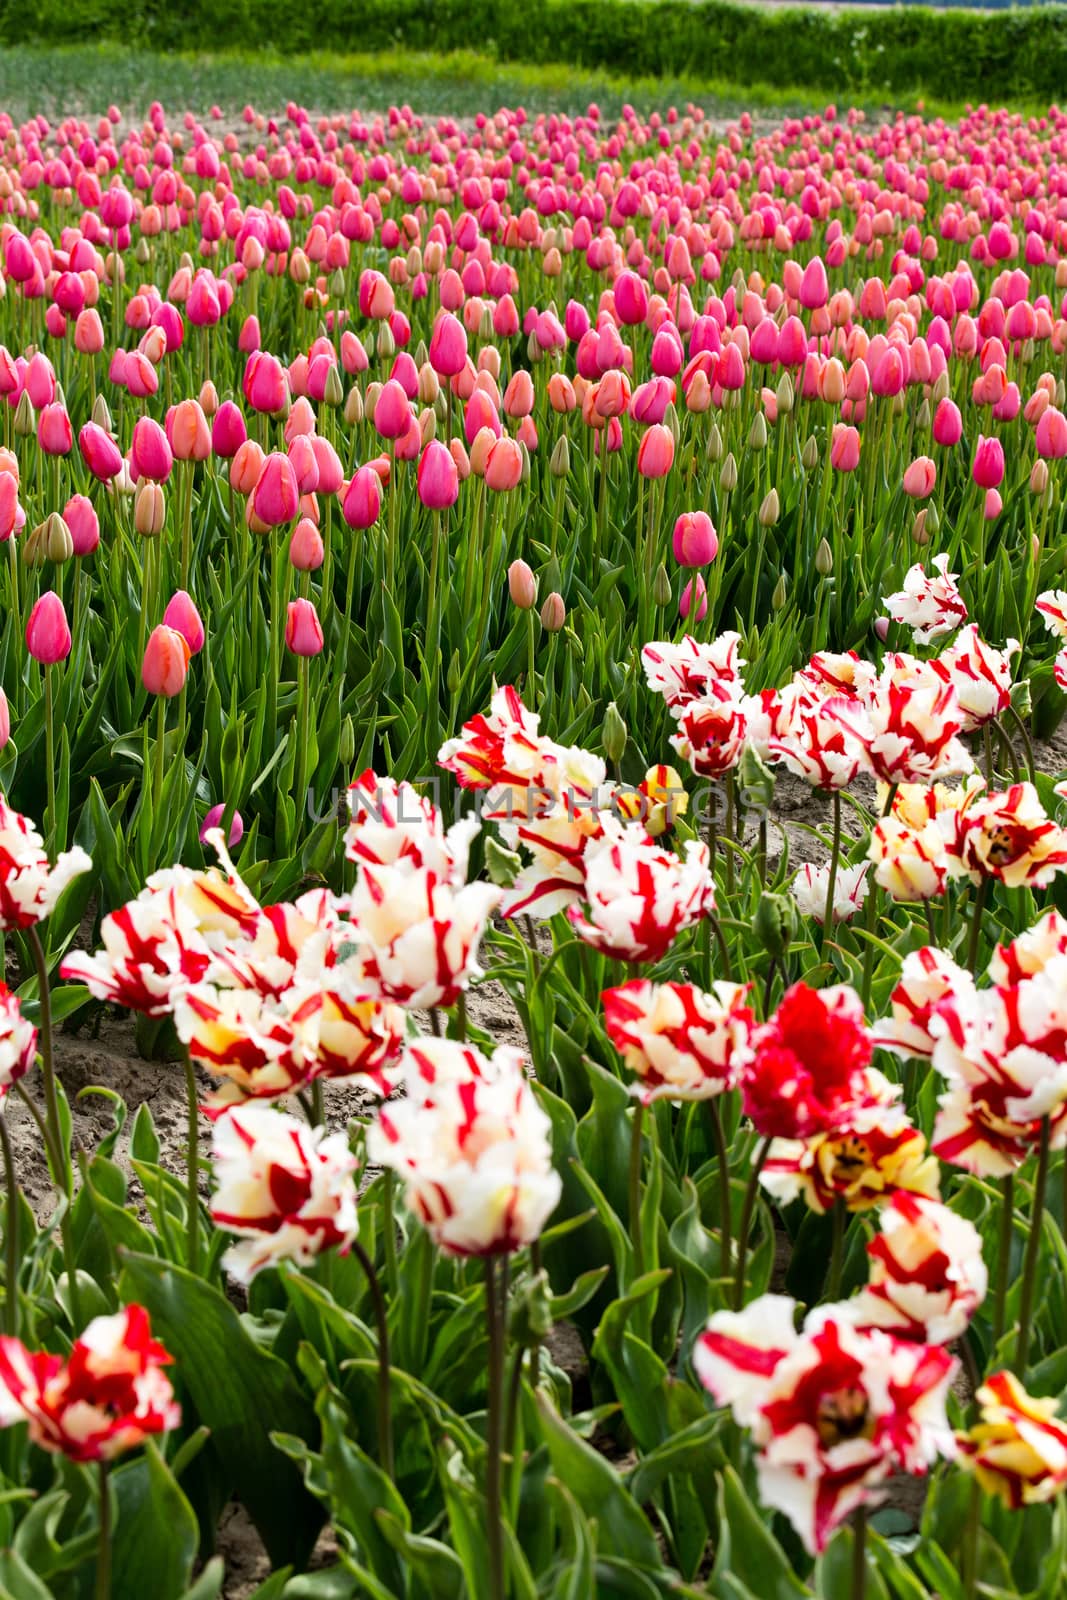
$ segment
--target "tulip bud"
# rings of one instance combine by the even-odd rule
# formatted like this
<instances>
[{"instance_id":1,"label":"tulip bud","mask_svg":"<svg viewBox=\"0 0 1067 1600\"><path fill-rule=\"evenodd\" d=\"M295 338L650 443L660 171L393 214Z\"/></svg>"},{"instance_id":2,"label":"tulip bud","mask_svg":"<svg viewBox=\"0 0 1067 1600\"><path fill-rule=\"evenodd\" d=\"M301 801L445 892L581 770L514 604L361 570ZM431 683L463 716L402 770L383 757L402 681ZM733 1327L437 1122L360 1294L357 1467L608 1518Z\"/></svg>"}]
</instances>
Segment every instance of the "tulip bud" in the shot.
<instances>
[{"instance_id":1,"label":"tulip bud","mask_svg":"<svg viewBox=\"0 0 1067 1600\"><path fill-rule=\"evenodd\" d=\"M753 928L762 947L773 960L780 960L785 954L796 931L797 923L796 907L791 896L764 892L760 897L753 922Z\"/></svg>"},{"instance_id":2,"label":"tulip bud","mask_svg":"<svg viewBox=\"0 0 1067 1600\"><path fill-rule=\"evenodd\" d=\"M932 406L936 408L942 400L949 398L951 391L951 384L949 375L947 370L940 373L931 388L930 397Z\"/></svg>"},{"instance_id":3,"label":"tulip bud","mask_svg":"<svg viewBox=\"0 0 1067 1600\"><path fill-rule=\"evenodd\" d=\"M1049 483L1049 471L1047 463L1044 459L1038 459L1032 468L1029 481L1031 492L1037 496L1042 496L1047 492Z\"/></svg>"},{"instance_id":4,"label":"tulip bud","mask_svg":"<svg viewBox=\"0 0 1067 1600\"><path fill-rule=\"evenodd\" d=\"M570 455L568 439L566 435L561 435L552 451L550 459L550 474L556 478L562 478L568 476L570 465Z\"/></svg>"},{"instance_id":5,"label":"tulip bud","mask_svg":"<svg viewBox=\"0 0 1067 1600\"><path fill-rule=\"evenodd\" d=\"M733 492L736 488L738 480L738 470L736 461L732 451L724 458L720 471L720 489L727 494Z\"/></svg>"},{"instance_id":6,"label":"tulip bud","mask_svg":"<svg viewBox=\"0 0 1067 1600\"><path fill-rule=\"evenodd\" d=\"M566 608L561 595L554 591L548 595L541 609L540 614L542 625L548 633L557 633L561 631L566 621Z\"/></svg>"},{"instance_id":7,"label":"tulip bud","mask_svg":"<svg viewBox=\"0 0 1067 1600\"><path fill-rule=\"evenodd\" d=\"M462 663L458 647L453 653L446 678L446 686L450 694L456 694L461 686L463 674Z\"/></svg>"},{"instance_id":8,"label":"tulip bud","mask_svg":"<svg viewBox=\"0 0 1067 1600\"><path fill-rule=\"evenodd\" d=\"M738 767L739 795L745 808L766 813L772 804L775 784L774 770L767 766L752 746L746 743Z\"/></svg>"},{"instance_id":9,"label":"tulip bud","mask_svg":"<svg viewBox=\"0 0 1067 1600\"><path fill-rule=\"evenodd\" d=\"M134 525L137 533L146 537L155 537L162 533L165 517L165 499L163 487L151 481L143 481L137 490L134 503Z\"/></svg>"},{"instance_id":10,"label":"tulip bud","mask_svg":"<svg viewBox=\"0 0 1067 1600\"><path fill-rule=\"evenodd\" d=\"M382 360L388 360L394 356L396 349L395 339L388 322L382 321L379 327L377 339L377 353Z\"/></svg>"},{"instance_id":11,"label":"tulip bud","mask_svg":"<svg viewBox=\"0 0 1067 1600\"><path fill-rule=\"evenodd\" d=\"M781 573L771 597L771 608L776 613L784 609L787 602L787 587L785 574Z\"/></svg>"},{"instance_id":12,"label":"tulip bud","mask_svg":"<svg viewBox=\"0 0 1067 1600\"><path fill-rule=\"evenodd\" d=\"M928 526L930 511L934 509L928 506L918 512L912 524L911 535L913 542L921 546L928 544L931 535Z\"/></svg>"},{"instance_id":13,"label":"tulip bud","mask_svg":"<svg viewBox=\"0 0 1067 1600\"><path fill-rule=\"evenodd\" d=\"M17 405L13 422L14 433L21 437L27 437L34 432L35 422L33 408L28 394L24 389Z\"/></svg>"},{"instance_id":14,"label":"tulip bud","mask_svg":"<svg viewBox=\"0 0 1067 1600\"><path fill-rule=\"evenodd\" d=\"M342 723L339 737L338 752L338 757L342 770L348 770L354 761L356 752L354 724L351 715L346 715Z\"/></svg>"},{"instance_id":15,"label":"tulip bud","mask_svg":"<svg viewBox=\"0 0 1067 1600\"><path fill-rule=\"evenodd\" d=\"M350 427L360 425L363 421L365 413L363 396L358 388L353 386L349 391L345 400L343 416L346 422Z\"/></svg>"},{"instance_id":16,"label":"tulip bud","mask_svg":"<svg viewBox=\"0 0 1067 1600\"><path fill-rule=\"evenodd\" d=\"M113 430L113 423L109 408L103 395L97 395L92 408L91 420L104 431L110 434Z\"/></svg>"},{"instance_id":17,"label":"tulip bud","mask_svg":"<svg viewBox=\"0 0 1067 1600\"><path fill-rule=\"evenodd\" d=\"M43 526L44 534L43 541L45 554L49 560L58 565L72 558L74 554L74 546L71 532L63 516L57 512L52 512L45 520Z\"/></svg>"},{"instance_id":18,"label":"tulip bud","mask_svg":"<svg viewBox=\"0 0 1067 1600\"><path fill-rule=\"evenodd\" d=\"M1011 688L1011 704L1014 710L1023 718L1028 718L1032 712L1032 701L1031 688L1029 679L1020 679Z\"/></svg>"},{"instance_id":19,"label":"tulip bud","mask_svg":"<svg viewBox=\"0 0 1067 1600\"><path fill-rule=\"evenodd\" d=\"M812 471L817 467L819 460L819 448L817 438L810 434L803 447L801 458L802 467L807 471Z\"/></svg>"},{"instance_id":20,"label":"tulip bud","mask_svg":"<svg viewBox=\"0 0 1067 1600\"><path fill-rule=\"evenodd\" d=\"M722 436L717 423L713 423L710 429L705 449L706 459L711 463L718 463L723 457L723 443Z\"/></svg>"},{"instance_id":21,"label":"tulip bud","mask_svg":"<svg viewBox=\"0 0 1067 1600\"><path fill-rule=\"evenodd\" d=\"M343 403L344 395L342 380L337 366L331 362L327 372L323 392L323 402L334 409Z\"/></svg>"},{"instance_id":22,"label":"tulip bud","mask_svg":"<svg viewBox=\"0 0 1067 1600\"><path fill-rule=\"evenodd\" d=\"M762 412L758 412L754 417L748 435L748 446L751 450L761 451L767 447L768 433L766 420Z\"/></svg>"},{"instance_id":23,"label":"tulip bud","mask_svg":"<svg viewBox=\"0 0 1067 1600\"><path fill-rule=\"evenodd\" d=\"M498 887L509 888L514 882L521 868L521 859L518 854L507 850L493 835L487 835L485 842L485 861L487 874L491 882Z\"/></svg>"},{"instance_id":24,"label":"tulip bud","mask_svg":"<svg viewBox=\"0 0 1067 1600\"><path fill-rule=\"evenodd\" d=\"M508 582L510 595L513 602L519 609L528 610L535 605L537 593L537 585L535 577L531 569L524 560L516 560L508 567Z\"/></svg>"},{"instance_id":25,"label":"tulip bud","mask_svg":"<svg viewBox=\"0 0 1067 1600\"><path fill-rule=\"evenodd\" d=\"M930 403L928 399L924 398L916 413L916 426L919 431L928 431L932 422Z\"/></svg>"},{"instance_id":26,"label":"tulip bud","mask_svg":"<svg viewBox=\"0 0 1067 1600\"><path fill-rule=\"evenodd\" d=\"M653 581L652 596L654 603L657 607L665 607L670 603L672 596L670 579L664 564L660 563Z\"/></svg>"},{"instance_id":27,"label":"tulip bud","mask_svg":"<svg viewBox=\"0 0 1067 1600\"><path fill-rule=\"evenodd\" d=\"M834 564L832 549L824 536L820 541L815 554L814 563L817 571L821 576L826 577L832 573Z\"/></svg>"},{"instance_id":28,"label":"tulip bud","mask_svg":"<svg viewBox=\"0 0 1067 1600\"><path fill-rule=\"evenodd\" d=\"M227 780L235 770L242 757L243 733L243 718L226 720L220 747L220 754L223 773Z\"/></svg>"},{"instance_id":29,"label":"tulip bud","mask_svg":"<svg viewBox=\"0 0 1067 1600\"><path fill-rule=\"evenodd\" d=\"M609 704L605 713L603 727L603 747L608 760L617 765L622 759L627 744L628 732L626 724L619 711L616 702L612 700Z\"/></svg>"},{"instance_id":30,"label":"tulip bud","mask_svg":"<svg viewBox=\"0 0 1067 1600\"><path fill-rule=\"evenodd\" d=\"M794 406L795 392L792 378L788 372L784 372L781 377L776 388L777 409L779 417L786 416L792 412Z\"/></svg>"},{"instance_id":31,"label":"tulip bud","mask_svg":"<svg viewBox=\"0 0 1067 1600\"><path fill-rule=\"evenodd\" d=\"M761 526L766 527L774 526L778 521L780 513L779 497L776 489L772 488L764 498L760 506L758 514L758 520Z\"/></svg>"},{"instance_id":32,"label":"tulip bud","mask_svg":"<svg viewBox=\"0 0 1067 1600\"><path fill-rule=\"evenodd\" d=\"M41 522L26 534L21 541L21 558L24 565L30 567L37 567L42 566L46 558L45 543L45 522Z\"/></svg>"}]
</instances>

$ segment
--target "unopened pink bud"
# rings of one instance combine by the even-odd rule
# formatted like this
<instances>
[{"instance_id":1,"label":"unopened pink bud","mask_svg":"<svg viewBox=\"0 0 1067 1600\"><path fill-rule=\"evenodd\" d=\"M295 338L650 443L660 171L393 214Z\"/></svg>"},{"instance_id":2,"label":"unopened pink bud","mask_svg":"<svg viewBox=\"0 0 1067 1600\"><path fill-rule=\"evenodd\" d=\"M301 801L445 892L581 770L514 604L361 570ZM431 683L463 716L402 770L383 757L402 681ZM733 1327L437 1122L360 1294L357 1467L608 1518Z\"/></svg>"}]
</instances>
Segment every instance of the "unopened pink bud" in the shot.
<instances>
[{"instance_id":1,"label":"unopened pink bud","mask_svg":"<svg viewBox=\"0 0 1067 1600\"><path fill-rule=\"evenodd\" d=\"M702 575L698 574L684 586L679 604L679 615L684 620L690 620L691 611L695 621L700 622L706 617L708 606L706 587Z\"/></svg>"},{"instance_id":2,"label":"unopened pink bud","mask_svg":"<svg viewBox=\"0 0 1067 1600\"><path fill-rule=\"evenodd\" d=\"M318 529L310 518L304 517L298 521L292 533L289 544L289 560L295 569L301 571L316 571L322 566L324 559L324 544Z\"/></svg>"},{"instance_id":3,"label":"unopened pink bud","mask_svg":"<svg viewBox=\"0 0 1067 1600\"><path fill-rule=\"evenodd\" d=\"M207 833L213 829L221 828L227 808L222 804L216 804L205 815L199 836L201 843L207 843ZM243 820L239 812L235 810L231 819L227 844L230 849L235 848L240 842L245 832Z\"/></svg>"},{"instance_id":4,"label":"unopened pink bud","mask_svg":"<svg viewBox=\"0 0 1067 1600\"><path fill-rule=\"evenodd\" d=\"M324 643L323 631L315 608L310 600L298 599L289 603L285 631L285 644L293 654L304 657L314 657L322 651Z\"/></svg>"},{"instance_id":5,"label":"unopened pink bud","mask_svg":"<svg viewBox=\"0 0 1067 1600\"><path fill-rule=\"evenodd\" d=\"M508 569L508 581L510 596L514 604L520 609L529 610L535 605L537 589L535 576L527 563L521 559L512 562Z\"/></svg>"},{"instance_id":6,"label":"unopened pink bud","mask_svg":"<svg viewBox=\"0 0 1067 1600\"><path fill-rule=\"evenodd\" d=\"M151 633L146 645L142 666L142 682L149 693L172 698L179 694L185 683L190 655L188 643L177 630L165 624L160 624Z\"/></svg>"},{"instance_id":7,"label":"unopened pink bud","mask_svg":"<svg viewBox=\"0 0 1067 1600\"><path fill-rule=\"evenodd\" d=\"M179 589L170 600L164 612L163 621L168 627L181 634L187 644L191 654L197 654L202 648L205 641L205 632L202 620L195 604L187 591Z\"/></svg>"}]
</instances>

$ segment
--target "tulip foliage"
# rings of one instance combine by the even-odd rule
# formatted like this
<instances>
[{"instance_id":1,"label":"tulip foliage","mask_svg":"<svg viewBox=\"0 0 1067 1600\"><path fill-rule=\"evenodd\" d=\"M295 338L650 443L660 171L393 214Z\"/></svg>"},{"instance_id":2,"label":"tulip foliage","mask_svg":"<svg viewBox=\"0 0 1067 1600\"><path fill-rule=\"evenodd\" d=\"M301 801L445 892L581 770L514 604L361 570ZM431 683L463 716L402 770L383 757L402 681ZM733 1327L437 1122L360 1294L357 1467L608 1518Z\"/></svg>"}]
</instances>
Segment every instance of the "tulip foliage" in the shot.
<instances>
[{"instance_id":1,"label":"tulip foliage","mask_svg":"<svg viewBox=\"0 0 1067 1600\"><path fill-rule=\"evenodd\" d=\"M900 1600L1062 1596L1067 1525L1067 794L1057 733L1067 701L1065 513L1067 286L1063 113L1031 120L982 107L958 124L827 111L757 133L746 116L719 135L697 109L617 122L503 111L465 126L411 114L172 122L157 105L143 124L38 120L1 130L0 793L0 1129L4 1177L0 1371L0 1593L21 1600L209 1600L226 1592L216 1544L224 1506L239 1500L270 1558L258 1600L701 1596ZM133 1117L105 1082L115 1126L93 1149L77 1149L54 1042L126 1016L144 1053L171 1060L188 1109L176 1161L144 1104ZM8 1131L15 1109L32 1126L53 1199L30 1206Z\"/></svg>"}]
</instances>

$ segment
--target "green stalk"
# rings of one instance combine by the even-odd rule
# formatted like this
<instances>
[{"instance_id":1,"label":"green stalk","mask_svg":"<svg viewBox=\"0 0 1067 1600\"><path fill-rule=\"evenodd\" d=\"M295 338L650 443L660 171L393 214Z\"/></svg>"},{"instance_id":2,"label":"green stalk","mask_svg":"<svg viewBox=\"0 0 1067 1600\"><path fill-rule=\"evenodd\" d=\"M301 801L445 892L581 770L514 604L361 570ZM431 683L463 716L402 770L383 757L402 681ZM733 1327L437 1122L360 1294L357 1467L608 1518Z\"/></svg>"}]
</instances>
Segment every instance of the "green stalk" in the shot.
<instances>
[{"instance_id":1,"label":"green stalk","mask_svg":"<svg viewBox=\"0 0 1067 1600\"><path fill-rule=\"evenodd\" d=\"M731 1256L732 1232L730 1179L728 1156L718 1099L716 1095L708 1101L708 1106L711 1125L713 1146L717 1157L719 1194L721 1275L725 1278L728 1273Z\"/></svg>"},{"instance_id":2,"label":"green stalk","mask_svg":"<svg viewBox=\"0 0 1067 1600\"><path fill-rule=\"evenodd\" d=\"M1020 1380L1024 1382L1031 1335L1031 1322L1037 1263L1041 1239L1045 1192L1049 1160L1050 1120L1047 1114L1042 1120L1029 1233L1024 1261L1020 1305L1019 1329L1015 1363L1015 1370Z\"/></svg>"},{"instance_id":3,"label":"green stalk","mask_svg":"<svg viewBox=\"0 0 1067 1600\"><path fill-rule=\"evenodd\" d=\"M198 1269L199 1199L198 1188L199 1146L198 1095L195 1071L188 1049L183 1051L186 1089L187 1108L187 1264L190 1272L196 1273Z\"/></svg>"},{"instance_id":4,"label":"green stalk","mask_svg":"<svg viewBox=\"0 0 1067 1600\"><path fill-rule=\"evenodd\" d=\"M351 1247L366 1276L374 1307L378 1343L377 1416L378 1444L382 1469L391 1480L394 1476L394 1453L391 1404L391 1368L390 1347L385 1300L380 1280L367 1253L357 1239Z\"/></svg>"},{"instance_id":5,"label":"green stalk","mask_svg":"<svg viewBox=\"0 0 1067 1600\"><path fill-rule=\"evenodd\" d=\"M111 1569L111 1521L108 1473L109 1465L106 1460L100 1460L98 1470L99 1514L99 1529L94 1594L94 1600L112 1600Z\"/></svg>"},{"instance_id":6,"label":"green stalk","mask_svg":"<svg viewBox=\"0 0 1067 1600\"><path fill-rule=\"evenodd\" d=\"M19 1190L13 1152L5 1116L0 1112L0 1146L4 1159L6 1194L5 1219L5 1273L4 1332L9 1337L17 1336L18 1312L19 1223Z\"/></svg>"},{"instance_id":7,"label":"green stalk","mask_svg":"<svg viewBox=\"0 0 1067 1600\"><path fill-rule=\"evenodd\" d=\"M634 1259L634 1279L640 1278L644 1270L640 1212L642 1136L645 1104L639 1099L635 1101L631 1124L631 1139L629 1169L629 1217Z\"/></svg>"},{"instance_id":8,"label":"green stalk","mask_svg":"<svg viewBox=\"0 0 1067 1600\"><path fill-rule=\"evenodd\" d=\"M1004 1179L1002 1193L1001 1220L998 1249L998 1256L993 1333L994 1348L1005 1332L1006 1304L1014 1220L1014 1176L1010 1172Z\"/></svg>"},{"instance_id":9,"label":"green stalk","mask_svg":"<svg viewBox=\"0 0 1067 1600\"><path fill-rule=\"evenodd\" d=\"M738 1252L736 1272L734 1283L734 1311L741 1311L744 1302L745 1275L752 1218L754 1213L761 1171L768 1156L772 1140L764 1137L757 1151L750 1173L745 1193L738 1235Z\"/></svg>"},{"instance_id":10,"label":"green stalk","mask_svg":"<svg viewBox=\"0 0 1067 1600\"><path fill-rule=\"evenodd\" d=\"M499 1288L500 1275L495 1257L488 1256L485 1263L486 1315L489 1343L487 1425L486 1499L489 1560L489 1600L504 1600L505 1591L503 1526L502 1521L502 1430L503 1426L505 1335L503 1296Z\"/></svg>"}]
</instances>

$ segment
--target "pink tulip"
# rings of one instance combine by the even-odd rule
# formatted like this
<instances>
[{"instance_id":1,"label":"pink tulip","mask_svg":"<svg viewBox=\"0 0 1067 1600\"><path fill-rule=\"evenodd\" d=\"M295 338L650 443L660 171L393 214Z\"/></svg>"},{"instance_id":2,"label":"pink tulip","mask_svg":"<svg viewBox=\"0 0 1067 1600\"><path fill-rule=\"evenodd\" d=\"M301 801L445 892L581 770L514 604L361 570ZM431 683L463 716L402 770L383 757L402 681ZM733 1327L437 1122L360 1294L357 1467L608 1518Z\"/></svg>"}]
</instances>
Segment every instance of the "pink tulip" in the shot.
<instances>
[{"instance_id":1,"label":"pink tulip","mask_svg":"<svg viewBox=\"0 0 1067 1600\"><path fill-rule=\"evenodd\" d=\"M485 481L487 488L496 492L507 492L515 489L521 480L523 468L522 450L517 442L505 436L494 441L488 455L485 471Z\"/></svg>"},{"instance_id":2,"label":"pink tulip","mask_svg":"<svg viewBox=\"0 0 1067 1600\"><path fill-rule=\"evenodd\" d=\"M832 432L830 458L833 469L840 472L850 472L858 469L860 457L860 435L856 428L843 423L835 424Z\"/></svg>"},{"instance_id":3,"label":"pink tulip","mask_svg":"<svg viewBox=\"0 0 1067 1600\"><path fill-rule=\"evenodd\" d=\"M428 356L431 366L440 378L448 379L463 371L467 358L468 346L466 333L461 322L450 311L442 311L437 317L431 334Z\"/></svg>"},{"instance_id":4,"label":"pink tulip","mask_svg":"<svg viewBox=\"0 0 1067 1600\"><path fill-rule=\"evenodd\" d=\"M694 622L702 621L707 615L708 603L706 587L702 576L698 573L684 587L679 604L679 615L684 620L689 620L692 611Z\"/></svg>"},{"instance_id":5,"label":"pink tulip","mask_svg":"<svg viewBox=\"0 0 1067 1600\"><path fill-rule=\"evenodd\" d=\"M535 604L537 592L536 579L529 565L524 560L516 560L508 567L508 581L510 597L518 609L530 610Z\"/></svg>"},{"instance_id":6,"label":"pink tulip","mask_svg":"<svg viewBox=\"0 0 1067 1600\"><path fill-rule=\"evenodd\" d=\"M308 600L300 598L289 603L285 631L285 643L290 652L301 657L312 657L322 652L324 641L323 631L314 605Z\"/></svg>"},{"instance_id":7,"label":"pink tulip","mask_svg":"<svg viewBox=\"0 0 1067 1600\"><path fill-rule=\"evenodd\" d=\"M817 309L827 305L829 298L829 291L826 271L822 259L816 255L805 267L798 297L802 306L809 310Z\"/></svg>"},{"instance_id":8,"label":"pink tulip","mask_svg":"<svg viewBox=\"0 0 1067 1600\"><path fill-rule=\"evenodd\" d=\"M989 437L978 435L972 466L972 475L975 483L980 487L986 489L997 489L1004 478L1005 461L1003 448L999 440L994 436Z\"/></svg>"},{"instance_id":9,"label":"pink tulip","mask_svg":"<svg viewBox=\"0 0 1067 1600\"><path fill-rule=\"evenodd\" d=\"M199 653L205 641L205 632L202 620L195 604L187 591L179 589L173 595L164 612L163 621L167 626L180 634L185 640L191 655Z\"/></svg>"},{"instance_id":10,"label":"pink tulip","mask_svg":"<svg viewBox=\"0 0 1067 1600\"><path fill-rule=\"evenodd\" d=\"M267 527L279 527L292 521L297 514L300 497L296 476L289 458L277 451L266 456L257 482L252 494L252 512Z\"/></svg>"},{"instance_id":11,"label":"pink tulip","mask_svg":"<svg viewBox=\"0 0 1067 1600\"><path fill-rule=\"evenodd\" d=\"M10 712L6 694L0 688L0 750L5 748L10 738Z\"/></svg>"},{"instance_id":12,"label":"pink tulip","mask_svg":"<svg viewBox=\"0 0 1067 1600\"><path fill-rule=\"evenodd\" d=\"M932 493L936 483L936 467L931 459L923 456L917 458L906 467L903 476L903 487L906 494L915 499L925 499Z\"/></svg>"},{"instance_id":13,"label":"pink tulip","mask_svg":"<svg viewBox=\"0 0 1067 1600\"><path fill-rule=\"evenodd\" d=\"M284 409L288 393L288 383L285 370L278 358L268 352L257 352L251 356L245 370L243 382L243 390L247 403L260 414L276 414Z\"/></svg>"},{"instance_id":14,"label":"pink tulip","mask_svg":"<svg viewBox=\"0 0 1067 1600\"><path fill-rule=\"evenodd\" d=\"M368 529L376 523L381 511L382 492L381 479L369 465L363 465L354 473L342 500L342 514L349 527L360 530Z\"/></svg>"},{"instance_id":15,"label":"pink tulip","mask_svg":"<svg viewBox=\"0 0 1067 1600\"><path fill-rule=\"evenodd\" d=\"M983 509L984 519L988 521L993 521L1002 513L1003 503L999 490L993 486L986 490Z\"/></svg>"},{"instance_id":16,"label":"pink tulip","mask_svg":"<svg viewBox=\"0 0 1067 1600\"><path fill-rule=\"evenodd\" d=\"M186 681L190 652L186 639L173 628L161 623L149 635L144 654L141 673L143 686L151 694L172 698L180 693Z\"/></svg>"},{"instance_id":17,"label":"pink tulip","mask_svg":"<svg viewBox=\"0 0 1067 1600\"><path fill-rule=\"evenodd\" d=\"M94 356L100 354L104 347L105 339L102 321L95 308L86 308L80 312L76 320L74 334L75 349L81 354Z\"/></svg>"},{"instance_id":18,"label":"pink tulip","mask_svg":"<svg viewBox=\"0 0 1067 1600\"><path fill-rule=\"evenodd\" d=\"M89 554L98 547L100 540L99 520L91 501L85 496L77 494L69 499L63 511L63 517L70 532L75 556L83 556Z\"/></svg>"},{"instance_id":19,"label":"pink tulip","mask_svg":"<svg viewBox=\"0 0 1067 1600\"><path fill-rule=\"evenodd\" d=\"M1035 442L1039 456L1048 459L1060 459L1067 456L1067 419L1062 412L1050 405L1043 412L1038 421L1035 434Z\"/></svg>"},{"instance_id":20,"label":"pink tulip","mask_svg":"<svg viewBox=\"0 0 1067 1600\"><path fill-rule=\"evenodd\" d=\"M89 470L100 482L108 482L120 474L123 464L123 457L117 445L109 434L91 420L83 426L79 433L79 448Z\"/></svg>"},{"instance_id":21,"label":"pink tulip","mask_svg":"<svg viewBox=\"0 0 1067 1600\"><path fill-rule=\"evenodd\" d=\"M322 566L325 554L323 540L314 522L309 517L303 517L297 523L290 538L288 555L291 565L298 571L316 571Z\"/></svg>"},{"instance_id":22,"label":"pink tulip","mask_svg":"<svg viewBox=\"0 0 1067 1600\"><path fill-rule=\"evenodd\" d=\"M220 405L212 421L211 440L212 451L215 455L225 459L232 459L247 438L247 430L243 415L237 405L232 401L227 400Z\"/></svg>"},{"instance_id":23,"label":"pink tulip","mask_svg":"<svg viewBox=\"0 0 1067 1600\"><path fill-rule=\"evenodd\" d=\"M201 843L207 843L207 834L214 829L221 828L228 807L222 804L216 804L206 814L199 835ZM240 843L245 831L242 817L238 811L234 810L230 824L227 846L232 850Z\"/></svg>"},{"instance_id":24,"label":"pink tulip","mask_svg":"<svg viewBox=\"0 0 1067 1600\"><path fill-rule=\"evenodd\" d=\"M663 478L670 472L674 458L674 436L670 429L662 424L655 424L648 428L640 442L637 455L637 470L643 477L651 479Z\"/></svg>"},{"instance_id":25,"label":"pink tulip","mask_svg":"<svg viewBox=\"0 0 1067 1600\"><path fill-rule=\"evenodd\" d=\"M718 550L718 538L710 517L706 512L698 511L684 513L678 517L673 530L672 546L675 559L679 565L687 567L703 567L715 560Z\"/></svg>"},{"instance_id":26,"label":"pink tulip","mask_svg":"<svg viewBox=\"0 0 1067 1600\"><path fill-rule=\"evenodd\" d=\"M417 493L422 504L430 510L439 511L446 509L457 502L459 490L459 477L455 461L448 447L437 440L430 440L423 452L417 468Z\"/></svg>"},{"instance_id":27,"label":"pink tulip","mask_svg":"<svg viewBox=\"0 0 1067 1600\"><path fill-rule=\"evenodd\" d=\"M70 653L72 642L71 635L62 601L53 591L47 591L36 603L32 609L26 625L26 642L30 655L42 665L51 665L65 659Z\"/></svg>"},{"instance_id":28,"label":"pink tulip","mask_svg":"<svg viewBox=\"0 0 1067 1600\"><path fill-rule=\"evenodd\" d=\"M375 429L382 438L394 440L401 437L408 431L412 416L410 402L401 384L396 379L390 379L383 385L376 404L373 418Z\"/></svg>"},{"instance_id":29,"label":"pink tulip","mask_svg":"<svg viewBox=\"0 0 1067 1600\"><path fill-rule=\"evenodd\" d=\"M647 286L635 272L625 271L617 278L614 287L614 295L615 309L621 323L626 326L635 326L643 323L648 313L649 300Z\"/></svg>"},{"instance_id":30,"label":"pink tulip","mask_svg":"<svg viewBox=\"0 0 1067 1600\"><path fill-rule=\"evenodd\" d=\"M37 437L40 448L48 455L56 456L68 454L73 446L73 431L70 418L64 406L58 403L49 403L40 412Z\"/></svg>"},{"instance_id":31,"label":"pink tulip","mask_svg":"<svg viewBox=\"0 0 1067 1600\"><path fill-rule=\"evenodd\" d=\"M199 400L188 398L180 401L168 411L166 419L166 432L175 460L184 461L205 461L211 454L211 432Z\"/></svg>"},{"instance_id":32,"label":"pink tulip","mask_svg":"<svg viewBox=\"0 0 1067 1600\"><path fill-rule=\"evenodd\" d=\"M18 525L18 516L21 509L18 500L18 480L6 471L0 475L0 542L5 542L12 537Z\"/></svg>"},{"instance_id":33,"label":"pink tulip","mask_svg":"<svg viewBox=\"0 0 1067 1600\"><path fill-rule=\"evenodd\" d=\"M958 444L962 435L962 417L958 407L952 400L946 397L939 402L934 415L932 431L935 442L942 447L951 448Z\"/></svg>"},{"instance_id":34,"label":"pink tulip","mask_svg":"<svg viewBox=\"0 0 1067 1600\"><path fill-rule=\"evenodd\" d=\"M165 431L155 419L145 416L136 420L132 432L130 450L130 471L134 478L145 478L157 483L166 482L173 468L173 453Z\"/></svg>"}]
</instances>

